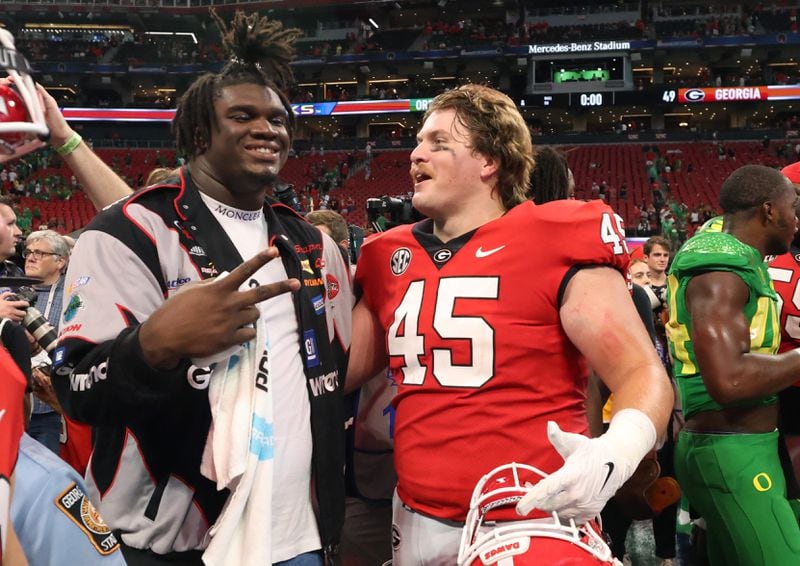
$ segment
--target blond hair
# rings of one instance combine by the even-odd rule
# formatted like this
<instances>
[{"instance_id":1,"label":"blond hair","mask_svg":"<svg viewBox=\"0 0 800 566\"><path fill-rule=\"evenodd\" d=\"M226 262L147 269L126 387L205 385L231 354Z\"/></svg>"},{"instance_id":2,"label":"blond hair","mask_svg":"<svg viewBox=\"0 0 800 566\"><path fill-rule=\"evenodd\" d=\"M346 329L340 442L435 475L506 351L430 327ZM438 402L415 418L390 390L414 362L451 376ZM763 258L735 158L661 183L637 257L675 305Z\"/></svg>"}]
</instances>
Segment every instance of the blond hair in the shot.
<instances>
[{"instance_id":1,"label":"blond hair","mask_svg":"<svg viewBox=\"0 0 800 566\"><path fill-rule=\"evenodd\" d=\"M474 152L498 161L497 188L503 205L507 210L526 200L529 190L529 178L534 166L533 145L528 127L512 100L504 94L487 86L472 84L466 84L438 95L430 104L423 119L423 123L433 112L451 109L455 111L457 124L465 129L470 139L469 143Z\"/></svg>"}]
</instances>

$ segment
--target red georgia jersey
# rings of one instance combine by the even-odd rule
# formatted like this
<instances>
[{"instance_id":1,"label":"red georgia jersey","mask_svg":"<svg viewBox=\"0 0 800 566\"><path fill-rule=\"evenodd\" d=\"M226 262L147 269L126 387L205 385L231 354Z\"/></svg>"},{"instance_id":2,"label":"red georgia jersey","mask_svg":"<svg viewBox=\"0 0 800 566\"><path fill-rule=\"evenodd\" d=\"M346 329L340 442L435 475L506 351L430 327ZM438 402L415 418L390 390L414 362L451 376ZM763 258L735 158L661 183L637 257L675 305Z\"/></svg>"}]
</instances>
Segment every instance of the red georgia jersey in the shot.
<instances>
[{"instance_id":1,"label":"red georgia jersey","mask_svg":"<svg viewBox=\"0 0 800 566\"><path fill-rule=\"evenodd\" d=\"M0 346L0 563L2 563L3 552L6 545L7 530L10 524L9 512L10 508L10 478L17 460L19 442L24 430L23 413L23 397L26 387L26 380L14 361L5 349Z\"/></svg>"},{"instance_id":2,"label":"red georgia jersey","mask_svg":"<svg viewBox=\"0 0 800 566\"><path fill-rule=\"evenodd\" d=\"M363 297L386 331L389 370L398 387L395 399L395 456L399 496L408 506L437 518L464 521L474 485L489 470L512 461L533 465L550 474L564 462L546 439L546 421L555 419L565 431L586 433L585 396L587 373L585 360L566 336L559 319L560 299L573 268L589 265L608 265L627 273L628 255L620 220L603 202L555 201L538 207L529 201L472 232L443 244L430 233L430 221L393 229L364 243L355 276L363 291Z\"/></svg>"},{"instance_id":3,"label":"red georgia jersey","mask_svg":"<svg viewBox=\"0 0 800 566\"><path fill-rule=\"evenodd\" d=\"M792 245L790 251L775 258L769 263L768 270L772 279L775 290L778 295L780 317L781 339L779 353L791 350L800 346L800 286L800 249Z\"/></svg>"}]
</instances>

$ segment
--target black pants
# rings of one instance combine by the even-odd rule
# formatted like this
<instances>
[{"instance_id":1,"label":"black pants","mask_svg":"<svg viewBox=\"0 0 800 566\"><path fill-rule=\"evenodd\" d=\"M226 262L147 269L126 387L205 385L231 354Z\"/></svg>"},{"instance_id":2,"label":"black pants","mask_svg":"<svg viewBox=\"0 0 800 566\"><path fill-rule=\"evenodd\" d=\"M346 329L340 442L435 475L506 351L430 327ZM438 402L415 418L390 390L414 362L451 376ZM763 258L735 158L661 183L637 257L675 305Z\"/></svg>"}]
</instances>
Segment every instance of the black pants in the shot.
<instances>
[{"instance_id":1,"label":"black pants","mask_svg":"<svg viewBox=\"0 0 800 566\"><path fill-rule=\"evenodd\" d=\"M157 554L149 550L141 550L130 547L121 542L121 549L128 566L203 566L202 559L202 551L197 551L175 552L163 555ZM121 541L121 536L116 537Z\"/></svg>"}]
</instances>

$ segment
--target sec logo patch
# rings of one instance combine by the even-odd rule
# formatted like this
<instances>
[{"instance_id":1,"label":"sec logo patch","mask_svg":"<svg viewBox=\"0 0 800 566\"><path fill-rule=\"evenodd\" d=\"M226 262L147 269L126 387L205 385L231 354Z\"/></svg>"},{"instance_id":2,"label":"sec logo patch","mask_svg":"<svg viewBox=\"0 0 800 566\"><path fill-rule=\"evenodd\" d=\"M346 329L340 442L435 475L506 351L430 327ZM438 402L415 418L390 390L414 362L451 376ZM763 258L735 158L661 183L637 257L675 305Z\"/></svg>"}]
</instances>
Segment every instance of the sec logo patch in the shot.
<instances>
[{"instance_id":1,"label":"sec logo patch","mask_svg":"<svg viewBox=\"0 0 800 566\"><path fill-rule=\"evenodd\" d=\"M410 263L412 256L412 252L406 247L395 250L393 253L390 260L390 264L391 270L394 275L398 276L406 271Z\"/></svg>"}]
</instances>

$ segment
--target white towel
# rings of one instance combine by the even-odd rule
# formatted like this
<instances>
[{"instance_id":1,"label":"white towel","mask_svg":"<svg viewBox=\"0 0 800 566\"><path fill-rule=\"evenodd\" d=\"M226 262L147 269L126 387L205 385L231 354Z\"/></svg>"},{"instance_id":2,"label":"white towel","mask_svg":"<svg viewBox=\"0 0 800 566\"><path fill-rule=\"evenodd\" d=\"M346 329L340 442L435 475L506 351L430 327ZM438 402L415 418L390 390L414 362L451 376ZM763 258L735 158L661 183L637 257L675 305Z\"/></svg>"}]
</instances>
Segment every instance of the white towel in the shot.
<instances>
[{"instance_id":1,"label":"white towel","mask_svg":"<svg viewBox=\"0 0 800 566\"><path fill-rule=\"evenodd\" d=\"M217 483L218 489L229 488L231 493L219 517L206 536L207 546L203 556L205 566L224 566L234 564L241 566L261 566L271 563L271 517L273 446L272 392L254 387L259 360L267 348L267 339L263 321L258 320L256 339L245 345L240 352L217 364L210 375L209 396L212 420L201 463L201 474Z\"/></svg>"}]
</instances>

